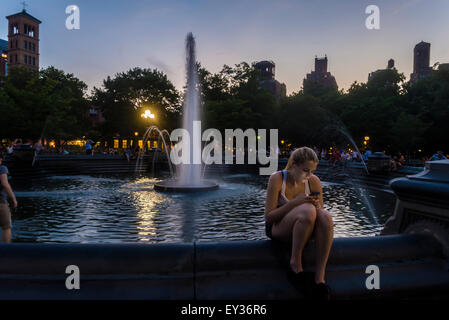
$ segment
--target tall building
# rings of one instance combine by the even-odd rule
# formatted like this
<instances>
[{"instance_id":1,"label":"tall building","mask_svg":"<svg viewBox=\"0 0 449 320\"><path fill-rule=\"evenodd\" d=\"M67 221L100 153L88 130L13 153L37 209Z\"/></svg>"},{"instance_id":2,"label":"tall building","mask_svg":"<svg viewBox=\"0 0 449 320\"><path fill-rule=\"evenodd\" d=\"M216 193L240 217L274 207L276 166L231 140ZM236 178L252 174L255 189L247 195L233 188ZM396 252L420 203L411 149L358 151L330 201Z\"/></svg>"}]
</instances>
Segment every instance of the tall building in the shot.
<instances>
[{"instance_id":1,"label":"tall building","mask_svg":"<svg viewBox=\"0 0 449 320\"><path fill-rule=\"evenodd\" d=\"M8 41L0 39L0 75L6 75L7 73L7 65L8 59L7 61L8 55L7 57L8 45Z\"/></svg>"},{"instance_id":2,"label":"tall building","mask_svg":"<svg viewBox=\"0 0 449 320\"><path fill-rule=\"evenodd\" d=\"M316 83L321 85L325 88L330 88L338 90L338 87L334 76L327 70L328 66L328 60L326 55L324 58L315 57L315 70L308 74L307 75L304 81L308 81Z\"/></svg>"},{"instance_id":3,"label":"tall building","mask_svg":"<svg viewBox=\"0 0 449 320\"><path fill-rule=\"evenodd\" d=\"M267 89L271 93L274 95L277 101L286 96L286 85L283 83L278 82L280 81L275 80L275 63L272 61L261 61L256 63L253 63L253 67L260 72L261 78L260 86Z\"/></svg>"},{"instance_id":4,"label":"tall building","mask_svg":"<svg viewBox=\"0 0 449 320\"><path fill-rule=\"evenodd\" d=\"M410 80L412 83L418 80L431 74L432 69L430 66L430 43L422 41L416 45L414 49L414 57L413 72L410 76Z\"/></svg>"},{"instance_id":5,"label":"tall building","mask_svg":"<svg viewBox=\"0 0 449 320\"><path fill-rule=\"evenodd\" d=\"M394 68L395 63L394 59L390 59L389 61L388 59L387 68L387 69L391 69Z\"/></svg>"},{"instance_id":6,"label":"tall building","mask_svg":"<svg viewBox=\"0 0 449 320\"><path fill-rule=\"evenodd\" d=\"M32 70L39 71L39 27L41 21L27 13L25 9L20 12L6 17L8 21L8 67L11 68L19 66L24 66Z\"/></svg>"},{"instance_id":7,"label":"tall building","mask_svg":"<svg viewBox=\"0 0 449 320\"><path fill-rule=\"evenodd\" d=\"M369 72L368 79L369 80L376 74L384 70L393 69L395 64L395 61L393 59L389 59L387 63L387 68L385 69L379 69L370 73Z\"/></svg>"}]
</instances>

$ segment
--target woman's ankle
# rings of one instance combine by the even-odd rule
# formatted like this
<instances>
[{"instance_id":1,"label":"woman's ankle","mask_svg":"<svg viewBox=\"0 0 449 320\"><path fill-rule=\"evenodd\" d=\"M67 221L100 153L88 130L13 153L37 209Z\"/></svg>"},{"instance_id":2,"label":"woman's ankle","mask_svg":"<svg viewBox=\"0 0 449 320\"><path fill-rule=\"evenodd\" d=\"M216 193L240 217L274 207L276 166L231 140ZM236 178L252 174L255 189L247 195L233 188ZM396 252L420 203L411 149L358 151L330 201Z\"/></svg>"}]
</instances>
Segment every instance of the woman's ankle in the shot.
<instances>
[{"instance_id":1,"label":"woman's ankle","mask_svg":"<svg viewBox=\"0 0 449 320\"><path fill-rule=\"evenodd\" d=\"M302 272L304 271L302 267L302 265L303 264L292 261L290 261L290 268L291 268L293 272L297 273Z\"/></svg>"}]
</instances>

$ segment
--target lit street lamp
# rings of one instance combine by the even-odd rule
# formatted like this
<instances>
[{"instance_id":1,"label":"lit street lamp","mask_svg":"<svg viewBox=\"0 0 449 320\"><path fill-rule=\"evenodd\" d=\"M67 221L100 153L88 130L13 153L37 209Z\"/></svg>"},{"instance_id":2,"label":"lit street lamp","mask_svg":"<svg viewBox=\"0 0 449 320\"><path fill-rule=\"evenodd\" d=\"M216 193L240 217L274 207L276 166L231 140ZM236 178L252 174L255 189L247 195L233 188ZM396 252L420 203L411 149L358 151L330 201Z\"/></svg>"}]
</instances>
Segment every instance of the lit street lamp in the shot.
<instances>
[{"instance_id":1,"label":"lit street lamp","mask_svg":"<svg viewBox=\"0 0 449 320\"><path fill-rule=\"evenodd\" d=\"M154 119L155 117L155 115L151 113L151 111L147 109L143 114L140 115L146 119Z\"/></svg>"}]
</instances>

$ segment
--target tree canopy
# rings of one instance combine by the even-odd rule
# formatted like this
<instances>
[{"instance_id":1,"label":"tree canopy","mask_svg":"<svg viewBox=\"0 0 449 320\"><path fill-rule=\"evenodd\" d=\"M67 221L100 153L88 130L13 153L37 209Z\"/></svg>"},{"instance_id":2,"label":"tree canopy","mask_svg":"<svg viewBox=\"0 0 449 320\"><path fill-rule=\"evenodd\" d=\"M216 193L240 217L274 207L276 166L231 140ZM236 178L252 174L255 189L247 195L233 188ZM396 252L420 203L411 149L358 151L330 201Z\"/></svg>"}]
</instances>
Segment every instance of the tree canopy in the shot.
<instances>
[{"instance_id":1,"label":"tree canopy","mask_svg":"<svg viewBox=\"0 0 449 320\"><path fill-rule=\"evenodd\" d=\"M449 70L435 70L428 76L413 83L405 82L405 76L394 69L379 70L372 74L366 83L354 82L346 92L321 88L312 83L305 83L300 91L278 101L261 85L259 72L250 64L242 62L233 66L224 65L218 73L212 73L198 63L199 80L202 94L203 128L232 129L279 128L279 138L294 146L313 145L324 147L335 145L346 147L352 138L360 148L365 136L371 137L367 146L374 151L415 153L419 150L429 155L438 149L449 150ZM149 69L135 68L105 79L101 88L94 88L90 97L86 95L87 86L79 79L51 66L36 73L24 68L11 68L9 75L0 80L0 137L12 139L19 137L26 139L48 138L65 140L91 135L94 131L101 137L109 139L117 135L125 137L133 136L135 131L142 132L151 124L170 130L181 126L182 95L161 71ZM94 127L87 119L88 111L91 106L97 106L102 110L105 120L100 126ZM148 108L156 117L149 122L140 115Z\"/></svg>"},{"instance_id":2,"label":"tree canopy","mask_svg":"<svg viewBox=\"0 0 449 320\"><path fill-rule=\"evenodd\" d=\"M49 137L63 139L68 139L79 137L88 127L86 116L89 104L85 96L86 85L71 74L67 74L60 70L50 67L39 72L30 71L28 68L10 68L8 76L4 78L4 82L0 92L0 103L2 116L0 118L0 137L12 139L19 137L26 139L37 139L41 137Z\"/></svg>"},{"instance_id":3,"label":"tree canopy","mask_svg":"<svg viewBox=\"0 0 449 320\"><path fill-rule=\"evenodd\" d=\"M181 108L180 99L180 95L174 86L168 79L166 75L159 71L150 69L135 68L128 71L117 74L114 78L108 77L104 80L102 88L94 88L92 99L93 104L101 108L105 121L101 129L105 136L112 136L116 135L127 136L131 136L136 131L142 132L149 124L141 116L147 108L155 115L154 122L159 128L170 129L176 128L179 122L179 115Z\"/></svg>"}]
</instances>

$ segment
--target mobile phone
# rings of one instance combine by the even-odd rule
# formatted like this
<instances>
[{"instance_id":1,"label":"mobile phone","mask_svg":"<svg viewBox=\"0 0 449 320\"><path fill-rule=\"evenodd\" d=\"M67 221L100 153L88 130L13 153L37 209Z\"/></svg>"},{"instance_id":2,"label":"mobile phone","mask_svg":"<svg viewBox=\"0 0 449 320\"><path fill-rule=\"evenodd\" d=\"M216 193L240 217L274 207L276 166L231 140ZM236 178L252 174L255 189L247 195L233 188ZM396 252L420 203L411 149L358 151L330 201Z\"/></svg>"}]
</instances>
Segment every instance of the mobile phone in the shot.
<instances>
[{"instance_id":1,"label":"mobile phone","mask_svg":"<svg viewBox=\"0 0 449 320\"><path fill-rule=\"evenodd\" d=\"M321 195L320 194L320 192L311 192L309 196L313 197Z\"/></svg>"}]
</instances>

